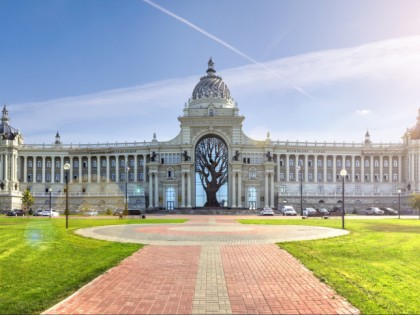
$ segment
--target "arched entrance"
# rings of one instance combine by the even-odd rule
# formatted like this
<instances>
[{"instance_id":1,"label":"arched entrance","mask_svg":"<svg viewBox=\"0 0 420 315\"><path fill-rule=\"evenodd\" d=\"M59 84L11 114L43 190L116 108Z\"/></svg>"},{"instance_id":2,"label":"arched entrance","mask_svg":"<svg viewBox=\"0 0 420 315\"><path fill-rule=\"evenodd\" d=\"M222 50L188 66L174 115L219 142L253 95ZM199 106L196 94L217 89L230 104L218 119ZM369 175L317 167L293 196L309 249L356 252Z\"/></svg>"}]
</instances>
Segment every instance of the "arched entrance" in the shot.
<instances>
[{"instance_id":1,"label":"arched entrance","mask_svg":"<svg viewBox=\"0 0 420 315\"><path fill-rule=\"evenodd\" d=\"M198 142L195 149L195 159L196 207L223 207L228 205L228 148L224 141L216 135L207 135Z\"/></svg>"}]
</instances>

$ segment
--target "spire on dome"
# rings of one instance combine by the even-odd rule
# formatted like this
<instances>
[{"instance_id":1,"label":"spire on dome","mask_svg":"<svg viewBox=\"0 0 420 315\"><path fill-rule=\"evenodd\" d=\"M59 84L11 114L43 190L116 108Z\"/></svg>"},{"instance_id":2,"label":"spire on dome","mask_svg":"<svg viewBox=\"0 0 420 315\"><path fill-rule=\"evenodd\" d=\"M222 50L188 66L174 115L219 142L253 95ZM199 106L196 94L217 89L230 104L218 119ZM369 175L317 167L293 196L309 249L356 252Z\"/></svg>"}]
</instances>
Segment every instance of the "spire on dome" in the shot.
<instances>
[{"instance_id":1,"label":"spire on dome","mask_svg":"<svg viewBox=\"0 0 420 315\"><path fill-rule=\"evenodd\" d=\"M57 132L55 138L55 144L57 145L61 144L60 135L58 131Z\"/></svg>"},{"instance_id":2,"label":"spire on dome","mask_svg":"<svg viewBox=\"0 0 420 315\"><path fill-rule=\"evenodd\" d=\"M6 105L4 105L2 112L2 117L1 119L2 123L7 123L8 125L9 120L8 111Z\"/></svg>"},{"instance_id":3,"label":"spire on dome","mask_svg":"<svg viewBox=\"0 0 420 315\"><path fill-rule=\"evenodd\" d=\"M368 130L367 130L365 135L365 139L364 143L367 144L371 144L370 135Z\"/></svg>"},{"instance_id":4,"label":"spire on dome","mask_svg":"<svg viewBox=\"0 0 420 315\"><path fill-rule=\"evenodd\" d=\"M207 72L206 70L208 76L212 76L217 72L214 69L214 61L213 63L211 56L208 62L208 67Z\"/></svg>"}]
</instances>

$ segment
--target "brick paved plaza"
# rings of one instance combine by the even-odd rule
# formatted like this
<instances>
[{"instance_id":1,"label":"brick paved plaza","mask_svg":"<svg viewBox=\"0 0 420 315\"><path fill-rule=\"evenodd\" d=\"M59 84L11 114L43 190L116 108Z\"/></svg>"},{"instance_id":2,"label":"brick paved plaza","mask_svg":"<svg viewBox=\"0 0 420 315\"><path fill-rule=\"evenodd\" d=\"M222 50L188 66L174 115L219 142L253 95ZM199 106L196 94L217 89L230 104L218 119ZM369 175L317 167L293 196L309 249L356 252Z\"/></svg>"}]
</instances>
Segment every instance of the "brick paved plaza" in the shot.
<instances>
[{"instance_id":1,"label":"brick paved plaza","mask_svg":"<svg viewBox=\"0 0 420 315\"><path fill-rule=\"evenodd\" d=\"M346 231L319 227L293 226L242 225L234 221L239 217L217 216L187 216L190 220L183 224L137 225L112 226L91 228L78 231L81 235L108 240L149 244L65 300L45 312L45 314L255 314L357 314L360 312L325 284L320 282L311 272L292 256L273 243L283 241L313 239L343 235Z\"/></svg>"}]
</instances>

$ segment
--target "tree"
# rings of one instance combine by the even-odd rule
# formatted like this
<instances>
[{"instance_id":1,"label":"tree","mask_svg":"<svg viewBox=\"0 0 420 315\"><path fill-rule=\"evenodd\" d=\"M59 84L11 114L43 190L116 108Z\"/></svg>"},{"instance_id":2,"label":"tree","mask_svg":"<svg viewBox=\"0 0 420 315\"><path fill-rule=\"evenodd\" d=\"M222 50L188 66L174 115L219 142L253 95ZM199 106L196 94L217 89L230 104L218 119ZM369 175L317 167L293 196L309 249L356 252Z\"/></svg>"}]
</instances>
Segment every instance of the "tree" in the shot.
<instances>
[{"instance_id":1,"label":"tree","mask_svg":"<svg viewBox=\"0 0 420 315\"><path fill-rule=\"evenodd\" d=\"M31 193L29 189L27 189L23 192L22 199L22 203L25 209L28 210L28 217L30 213L29 212L31 208L31 207L34 203L35 200Z\"/></svg>"},{"instance_id":2,"label":"tree","mask_svg":"<svg viewBox=\"0 0 420 315\"><path fill-rule=\"evenodd\" d=\"M420 194L413 194L411 197L410 203L411 201L411 205L415 210L416 208L419 212L419 220L420 218Z\"/></svg>"},{"instance_id":3,"label":"tree","mask_svg":"<svg viewBox=\"0 0 420 315\"><path fill-rule=\"evenodd\" d=\"M221 139L214 137L209 137L201 140L198 144L195 151L196 163L196 171L199 175L201 183L206 193L207 200L204 206L207 207L219 207L220 205L217 199L216 195L221 186L227 183L228 175L228 151L226 146Z\"/></svg>"}]
</instances>

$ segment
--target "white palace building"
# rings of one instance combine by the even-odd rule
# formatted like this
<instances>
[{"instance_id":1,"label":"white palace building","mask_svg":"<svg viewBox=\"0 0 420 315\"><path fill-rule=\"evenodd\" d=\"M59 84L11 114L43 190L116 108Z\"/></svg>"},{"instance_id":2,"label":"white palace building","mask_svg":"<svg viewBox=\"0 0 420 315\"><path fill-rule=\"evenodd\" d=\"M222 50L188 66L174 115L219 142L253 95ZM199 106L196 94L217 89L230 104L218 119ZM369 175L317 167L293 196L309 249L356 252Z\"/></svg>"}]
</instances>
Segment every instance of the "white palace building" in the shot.
<instances>
[{"instance_id":1,"label":"white palace building","mask_svg":"<svg viewBox=\"0 0 420 315\"><path fill-rule=\"evenodd\" d=\"M69 163L69 207L71 212L83 211L88 209L102 212L124 208L127 201L129 209L195 209L203 206L206 198L196 172L195 162L196 146L205 138L216 137L222 141L228 149L227 182L218 192L218 200L225 209L253 209L265 207L280 208L282 204L293 204L298 211L302 198L303 206L317 207L321 204L329 208L341 203L342 189L341 169L345 169L345 201L347 209L362 209L371 205L397 207L399 195L403 205L407 205L409 193L420 190L420 113L416 125L404 133L402 143L371 143L368 131L363 140L357 143L344 143L273 141L268 133L265 141L252 140L241 131L244 118L221 77L217 76L211 58L206 73L196 85L179 119L181 132L171 141L158 141L155 135L150 142L87 144L71 145L62 143L58 132L52 144L26 144L20 131L10 125L8 108L3 108L0 129L0 210L20 208L22 192L28 188L36 199L33 208L48 209L50 200L53 208L62 211L65 207L65 163Z\"/></svg>"}]
</instances>

